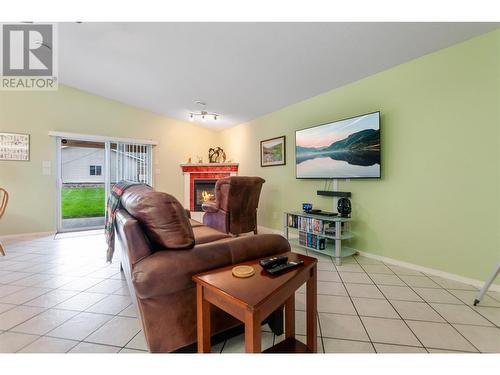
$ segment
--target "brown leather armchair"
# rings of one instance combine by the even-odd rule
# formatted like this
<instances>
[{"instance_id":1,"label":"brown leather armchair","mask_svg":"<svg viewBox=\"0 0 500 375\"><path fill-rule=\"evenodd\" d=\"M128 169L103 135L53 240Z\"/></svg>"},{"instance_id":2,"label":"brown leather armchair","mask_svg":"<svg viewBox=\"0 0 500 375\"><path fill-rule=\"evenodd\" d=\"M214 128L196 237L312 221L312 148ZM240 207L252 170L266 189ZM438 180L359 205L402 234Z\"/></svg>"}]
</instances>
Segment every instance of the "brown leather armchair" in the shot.
<instances>
[{"instance_id":1,"label":"brown leather armchair","mask_svg":"<svg viewBox=\"0 0 500 375\"><path fill-rule=\"evenodd\" d=\"M257 235L257 209L262 187L265 180L259 177L232 176L218 180L215 187L215 201L211 201L203 203L202 208L205 213L203 220L204 224L225 233L229 233L237 235L242 233L253 232Z\"/></svg>"}]
</instances>

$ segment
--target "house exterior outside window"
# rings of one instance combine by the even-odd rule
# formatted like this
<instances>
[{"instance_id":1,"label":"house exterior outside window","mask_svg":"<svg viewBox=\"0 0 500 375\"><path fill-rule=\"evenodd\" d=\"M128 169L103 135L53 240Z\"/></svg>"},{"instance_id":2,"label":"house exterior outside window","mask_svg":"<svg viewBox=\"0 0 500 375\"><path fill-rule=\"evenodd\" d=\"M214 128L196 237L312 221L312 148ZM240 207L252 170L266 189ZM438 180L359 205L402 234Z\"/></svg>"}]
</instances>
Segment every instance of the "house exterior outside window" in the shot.
<instances>
[{"instance_id":1,"label":"house exterior outside window","mask_svg":"<svg viewBox=\"0 0 500 375\"><path fill-rule=\"evenodd\" d=\"M102 174L102 166L98 165L90 165L90 176L101 176Z\"/></svg>"}]
</instances>

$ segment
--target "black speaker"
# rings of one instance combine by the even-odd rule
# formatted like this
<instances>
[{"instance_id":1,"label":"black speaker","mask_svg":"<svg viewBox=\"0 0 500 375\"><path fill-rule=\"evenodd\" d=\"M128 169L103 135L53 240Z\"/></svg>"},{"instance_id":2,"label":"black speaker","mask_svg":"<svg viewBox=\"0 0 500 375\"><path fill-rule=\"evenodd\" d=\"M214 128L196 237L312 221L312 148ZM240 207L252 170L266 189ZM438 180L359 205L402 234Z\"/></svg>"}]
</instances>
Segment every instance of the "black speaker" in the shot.
<instances>
[{"instance_id":1,"label":"black speaker","mask_svg":"<svg viewBox=\"0 0 500 375\"><path fill-rule=\"evenodd\" d=\"M337 207L338 213L339 213L341 217L349 217L351 212L351 203L349 199L347 198L340 198L338 201Z\"/></svg>"}]
</instances>

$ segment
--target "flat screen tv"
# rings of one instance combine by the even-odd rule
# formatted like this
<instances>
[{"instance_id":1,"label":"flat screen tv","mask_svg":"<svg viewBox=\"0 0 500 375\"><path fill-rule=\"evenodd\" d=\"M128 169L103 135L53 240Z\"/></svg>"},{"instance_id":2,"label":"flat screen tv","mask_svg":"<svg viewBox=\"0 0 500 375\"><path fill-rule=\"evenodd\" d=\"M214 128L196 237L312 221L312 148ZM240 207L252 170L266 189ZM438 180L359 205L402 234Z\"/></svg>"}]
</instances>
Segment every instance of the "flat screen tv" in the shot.
<instances>
[{"instance_id":1,"label":"flat screen tv","mask_svg":"<svg viewBox=\"0 0 500 375\"><path fill-rule=\"evenodd\" d=\"M380 178L381 174L380 119L380 112L374 112L296 131L296 177L300 179L331 179Z\"/></svg>"}]
</instances>

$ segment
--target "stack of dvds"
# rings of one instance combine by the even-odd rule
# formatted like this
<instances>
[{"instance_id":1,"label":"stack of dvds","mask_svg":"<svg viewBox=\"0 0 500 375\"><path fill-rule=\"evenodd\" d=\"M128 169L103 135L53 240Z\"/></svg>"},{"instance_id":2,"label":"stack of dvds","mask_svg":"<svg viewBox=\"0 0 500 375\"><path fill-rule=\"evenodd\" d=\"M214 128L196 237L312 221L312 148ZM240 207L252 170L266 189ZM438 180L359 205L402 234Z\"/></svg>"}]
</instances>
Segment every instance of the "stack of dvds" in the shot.
<instances>
[{"instance_id":1,"label":"stack of dvds","mask_svg":"<svg viewBox=\"0 0 500 375\"><path fill-rule=\"evenodd\" d=\"M324 229L324 225L322 220L318 219L303 217L299 217L298 224L298 228L303 231L311 233L322 234Z\"/></svg>"},{"instance_id":2,"label":"stack of dvds","mask_svg":"<svg viewBox=\"0 0 500 375\"><path fill-rule=\"evenodd\" d=\"M288 227L294 228L298 228L298 224L299 218L297 215L288 214L287 221L289 222L287 223Z\"/></svg>"}]
</instances>

